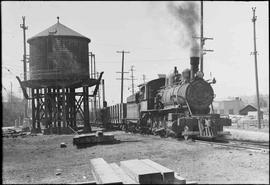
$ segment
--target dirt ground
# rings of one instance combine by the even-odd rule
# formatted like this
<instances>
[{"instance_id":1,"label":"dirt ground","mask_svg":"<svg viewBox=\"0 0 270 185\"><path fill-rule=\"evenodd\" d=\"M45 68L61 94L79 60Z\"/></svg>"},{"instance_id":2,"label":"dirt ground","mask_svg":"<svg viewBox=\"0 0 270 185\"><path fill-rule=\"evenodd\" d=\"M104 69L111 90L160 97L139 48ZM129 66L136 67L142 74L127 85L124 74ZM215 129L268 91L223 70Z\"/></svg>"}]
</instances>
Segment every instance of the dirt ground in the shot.
<instances>
[{"instance_id":1,"label":"dirt ground","mask_svg":"<svg viewBox=\"0 0 270 185\"><path fill-rule=\"evenodd\" d=\"M231 149L200 144L195 142L178 141L172 138L161 138L157 136L146 136L130 134L119 131L114 132L116 138L122 141L118 144L106 145L99 145L81 149L77 149L72 143L73 135L31 136L23 138L3 138L3 174L2 172L3 183L66 183L85 182L93 179L90 168L90 159L100 157L104 158L108 162L115 162L119 164L119 161L137 158L141 159L148 158L174 170L187 180L213 184L222 183L260 183L269 184L269 154L254 152L243 150ZM60 148L61 141L67 143L67 148ZM57 169L61 169L61 175L56 175Z\"/></svg>"},{"instance_id":2,"label":"dirt ground","mask_svg":"<svg viewBox=\"0 0 270 185\"><path fill-rule=\"evenodd\" d=\"M230 136L226 136L226 138L230 139L243 140L249 140L261 142L269 142L269 132L262 131L250 130L239 129L235 128L230 128L230 127L228 128L224 128L224 131L229 131L231 135Z\"/></svg>"}]
</instances>

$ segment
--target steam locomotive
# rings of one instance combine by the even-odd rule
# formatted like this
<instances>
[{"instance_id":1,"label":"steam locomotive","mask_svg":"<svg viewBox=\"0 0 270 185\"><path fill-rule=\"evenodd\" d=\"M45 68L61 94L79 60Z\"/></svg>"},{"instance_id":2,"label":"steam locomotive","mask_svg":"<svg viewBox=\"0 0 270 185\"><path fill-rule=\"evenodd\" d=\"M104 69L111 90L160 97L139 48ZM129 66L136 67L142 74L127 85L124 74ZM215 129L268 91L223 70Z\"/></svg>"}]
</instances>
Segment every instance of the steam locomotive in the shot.
<instances>
[{"instance_id":1,"label":"steam locomotive","mask_svg":"<svg viewBox=\"0 0 270 185\"><path fill-rule=\"evenodd\" d=\"M119 104L108 107L102 111L103 124L107 127L115 126L127 131L153 134L157 134L163 137L170 136L187 138L192 137L207 138L212 139L223 136L229 133L223 131L223 126L231 126L231 120L226 117L222 117L218 114L214 114L212 103L215 95L211 84L215 84L215 79L209 80L203 80L203 73L198 69L199 63L199 57L191 57L190 62L191 68L185 70L180 74L175 66L173 73L157 78L139 86L139 91L133 95L129 96L126 104Z\"/></svg>"}]
</instances>

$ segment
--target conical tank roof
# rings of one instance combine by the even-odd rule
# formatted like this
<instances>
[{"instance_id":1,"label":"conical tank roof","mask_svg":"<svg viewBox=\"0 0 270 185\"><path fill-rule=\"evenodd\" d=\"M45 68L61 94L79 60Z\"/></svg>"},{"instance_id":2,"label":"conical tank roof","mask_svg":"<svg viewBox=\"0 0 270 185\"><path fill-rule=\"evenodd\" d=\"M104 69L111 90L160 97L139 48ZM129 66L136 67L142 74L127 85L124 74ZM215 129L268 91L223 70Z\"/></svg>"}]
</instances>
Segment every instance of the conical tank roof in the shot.
<instances>
[{"instance_id":1,"label":"conical tank roof","mask_svg":"<svg viewBox=\"0 0 270 185\"><path fill-rule=\"evenodd\" d=\"M64 25L59 22L59 18L58 17L58 22L52 26L39 33L28 39L28 42L33 39L40 37L45 37L50 35L57 36L65 36L78 37L87 39L90 43L90 39L71 29Z\"/></svg>"}]
</instances>

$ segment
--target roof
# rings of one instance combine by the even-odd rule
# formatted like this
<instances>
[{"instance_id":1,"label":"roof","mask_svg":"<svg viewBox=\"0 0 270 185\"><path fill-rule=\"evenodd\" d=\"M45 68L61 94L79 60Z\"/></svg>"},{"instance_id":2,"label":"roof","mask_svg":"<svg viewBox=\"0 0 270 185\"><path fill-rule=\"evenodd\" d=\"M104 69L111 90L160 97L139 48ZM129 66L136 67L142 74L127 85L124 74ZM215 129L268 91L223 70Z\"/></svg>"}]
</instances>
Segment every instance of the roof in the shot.
<instances>
[{"instance_id":1,"label":"roof","mask_svg":"<svg viewBox=\"0 0 270 185\"><path fill-rule=\"evenodd\" d=\"M256 109L255 107L251 105L248 105L246 106L240 110L238 111L240 112L254 110L252 111L257 111L257 107Z\"/></svg>"},{"instance_id":2,"label":"roof","mask_svg":"<svg viewBox=\"0 0 270 185\"><path fill-rule=\"evenodd\" d=\"M90 39L73 30L62 24L58 21L57 23L41 32L28 39L28 41L38 37L45 37L51 35L53 33L54 36L66 36L79 37L84 38L89 40L90 43Z\"/></svg>"}]
</instances>

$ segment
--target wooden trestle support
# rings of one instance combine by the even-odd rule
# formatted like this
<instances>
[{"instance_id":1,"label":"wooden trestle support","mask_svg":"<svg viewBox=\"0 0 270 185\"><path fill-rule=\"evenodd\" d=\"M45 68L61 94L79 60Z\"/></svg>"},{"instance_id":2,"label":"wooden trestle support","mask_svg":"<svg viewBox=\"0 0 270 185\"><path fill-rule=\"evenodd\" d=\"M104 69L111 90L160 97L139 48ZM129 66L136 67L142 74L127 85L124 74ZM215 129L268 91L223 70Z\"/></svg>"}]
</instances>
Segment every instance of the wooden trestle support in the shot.
<instances>
[{"instance_id":1,"label":"wooden trestle support","mask_svg":"<svg viewBox=\"0 0 270 185\"><path fill-rule=\"evenodd\" d=\"M75 92L75 88L68 88L64 87L60 88L31 88L32 100L32 131L37 133L41 131L41 124L43 125L45 130L49 131L48 135L49 134L62 134L67 132L67 130L71 131L70 127L71 129L77 130L76 118L81 117L84 124L84 131L87 132L91 131L91 128L89 120L89 86L82 86L83 92Z\"/></svg>"}]
</instances>

